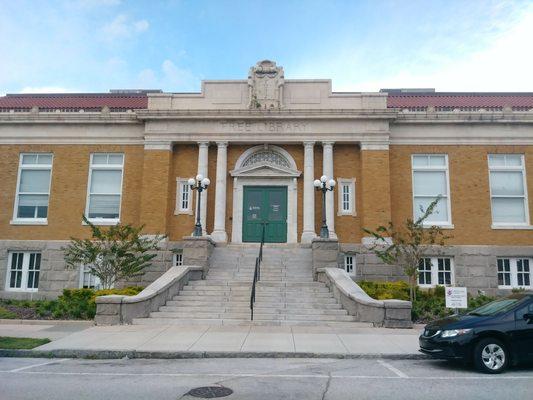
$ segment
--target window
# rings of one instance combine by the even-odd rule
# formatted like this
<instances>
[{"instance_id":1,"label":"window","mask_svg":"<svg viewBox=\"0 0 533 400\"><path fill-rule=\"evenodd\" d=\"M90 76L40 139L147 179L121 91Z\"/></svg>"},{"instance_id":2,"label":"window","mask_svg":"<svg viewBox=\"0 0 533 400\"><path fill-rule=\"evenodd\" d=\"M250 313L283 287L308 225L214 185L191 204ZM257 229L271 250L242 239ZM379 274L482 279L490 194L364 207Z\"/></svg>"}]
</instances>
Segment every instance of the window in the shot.
<instances>
[{"instance_id":1,"label":"window","mask_svg":"<svg viewBox=\"0 0 533 400\"><path fill-rule=\"evenodd\" d=\"M184 178L176 178L177 185L176 202L175 214L192 214L192 202L191 189L188 183L188 179Z\"/></svg>"},{"instance_id":2,"label":"window","mask_svg":"<svg viewBox=\"0 0 533 400\"><path fill-rule=\"evenodd\" d=\"M433 287L437 285L448 286L452 285L454 281L452 259L448 257L425 257L420 260L418 270L418 285L424 287Z\"/></svg>"},{"instance_id":3,"label":"window","mask_svg":"<svg viewBox=\"0 0 533 400\"><path fill-rule=\"evenodd\" d=\"M339 189L338 200L339 202L338 207L338 215L355 215L355 179L338 178L338 185Z\"/></svg>"},{"instance_id":4,"label":"window","mask_svg":"<svg viewBox=\"0 0 533 400\"><path fill-rule=\"evenodd\" d=\"M525 178L524 160L524 156L520 154L492 154L488 155L492 218L493 226L504 225L529 225L529 217L527 197L527 190Z\"/></svg>"},{"instance_id":5,"label":"window","mask_svg":"<svg viewBox=\"0 0 533 400\"><path fill-rule=\"evenodd\" d=\"M175 266L182 266L183 264L183 254L181 250L176 252L173 255L173 260L172 265Z\"/></svg>"},{"instance_id":6,"label":"window","mask_svg":"<svg viewBox=\"0 0 533 400\"><path fill-rule=\"evenodd\" d=\"M432 154L428 155L412 155L413 182L413 208L414 218L417 219L421 217L430 205L437 197L441 197L437 204L433 213L424 221L429 225L436 225L447 226L451 225L451 212L449 188L448 160L447 155L441 154Z\"/></svg>"},{"instance_id":7,"label":"window","mask_svg":"<svg viewBox=\"0 0 533 400\"><path fill-rule=\"evenodd\" d=\"M351 254L346 254L344 257L344 268L346 272L350 275L355 276L356 272L355 265L355 255Z\"/></svg>"},{"instance_id":8,"label":"window","mask_svg":"<svg viewBox=\"0 0 533 400\"><path fill-rule=\"evenodd\" d=\"M41 253L37 252L9 252L8 259L8 269L6 290L17 291L37 291L38 289L41 261Z\"/></svg>"},{"instance_id":9,"label":"window","mask_svg":"<svg viewBox=\"0 0 533 400\"><path fill-rule=\"evenodd\" d=\"M498 258L497 262L498 280L498 284L500 288L531 288L531 269L530 264L533 263L533 260L529 258Z\"/></svg>"},{"instance_id":10,"label":"window","mask_svg":"<svg viewBox=\"0 0 533 400\"><path fill-rule=\"evenodd\" d=\"M100 279L96 276L92 274L90 268L87 266L81 266L80 269L80 288L97 289L101 289L101 284Z\"/></svg>"},{"instance_id":11,"label":"window","mask_svg":"<svg viewBox=\"0 0 533 400\"><path fill-rule=\"evenodd\" d=\"M122 186L124 155L111 153L91 153L86 214L89 220L98 223L114 223L119 222Z\"/></svg>"},{"instance_id":12,"label":"window","mask_svg":"<svg viewBox=\"0 0 533 400\"><path fill-rule=\"evenodd\" d=\"M14 214L14 222L47 223L50 188L52 165L52 154L36 153L20 154L19 169Z\"/></svg>"}]
</instances>

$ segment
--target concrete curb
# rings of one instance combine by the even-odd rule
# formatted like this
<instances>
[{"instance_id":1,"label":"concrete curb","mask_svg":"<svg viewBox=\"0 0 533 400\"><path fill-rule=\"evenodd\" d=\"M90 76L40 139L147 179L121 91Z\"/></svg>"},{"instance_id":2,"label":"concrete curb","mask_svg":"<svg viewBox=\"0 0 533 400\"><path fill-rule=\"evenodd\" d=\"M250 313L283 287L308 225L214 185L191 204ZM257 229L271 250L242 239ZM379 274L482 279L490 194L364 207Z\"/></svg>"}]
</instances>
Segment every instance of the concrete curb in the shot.
<instances>
[{"instance_id":1,"label":"concrete curb","mask_svg":"<svg viewBox=\"0 0 533 400\"><path fill-rule=\"evenodd\" d=\"M132 351L92 350L68 350L70 349L46 351L42 350L0 350L0 357L41 358L71 358L94 359L120 359L126 357L132 359L192 359L215 358L318 358L341 359L380 359L403 360L414 360L429 359L430 357L423 354L412 353L404 354L358 353L354 354L334 353L292 352L226 352L208 351L188 352L189 351L167 352Z\"/></svg>"},{"instance_id":2,"label":"concrete curb","mask_svg":"<svg viewBox=\"0 0 533 400\"><path fill-rule=\"evenodd\" d=\"M87 325L88 327L92 326L96 326L94 320L54 320L52 319L48 320L38 319L33 320L29 319L0 319L0 325Z\"/></svg>"}]
</instances>

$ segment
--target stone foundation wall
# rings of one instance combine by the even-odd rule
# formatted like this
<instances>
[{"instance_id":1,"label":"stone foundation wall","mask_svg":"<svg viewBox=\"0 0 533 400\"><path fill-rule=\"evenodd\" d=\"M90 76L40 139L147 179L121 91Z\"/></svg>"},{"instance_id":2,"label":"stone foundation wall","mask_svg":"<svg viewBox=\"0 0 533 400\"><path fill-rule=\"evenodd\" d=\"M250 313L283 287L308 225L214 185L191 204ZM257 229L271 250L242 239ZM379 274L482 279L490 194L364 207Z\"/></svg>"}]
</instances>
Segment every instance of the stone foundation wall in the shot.
<instances>
[{"instance_id":1,"label":"stone foundation wall","mask_svg":"<svg viewBox=\"0 0 533 400\"><path fill-rule=\"evenodd\" d=\"M452 257L456 286L466 286L471 294L476 294L480 289L489 295L506 294L508 290L498 289L497 270L497 257L533 257L533 246L447 246L439 249L429 249L427 255L432 256ZM355 255L356 267L355 281L368 280L376 280L393 281L402 279L406 280L402 268L385 264L363 245L342 243L339 255L338 262L341 267L344 262L344 254L351 254Z\"/></svg>"},{"instance_id":2,"label":"stone foundation wall","mask_svg":"<svg viewBox=\"0 0 533 400\"><path fill-rule=\"evenodd\" d=\"M0 240L0 298L27 299L53 299L60 295L64 288L80 288L80 269L71 270L66 268L61 248L68 245L69 241L46 241ZM38 291L34 292L6 290L7 285L8 255L12 251L37 251L41 253L41 261ZM173 250L183 248L182 242L165 242L160 245L161 249L152 261L152 266L146 269L144 275L123 282L119 282L118 287L137 285L145 287L156 280L172 266Z\"/></svg>"}]
</instances>

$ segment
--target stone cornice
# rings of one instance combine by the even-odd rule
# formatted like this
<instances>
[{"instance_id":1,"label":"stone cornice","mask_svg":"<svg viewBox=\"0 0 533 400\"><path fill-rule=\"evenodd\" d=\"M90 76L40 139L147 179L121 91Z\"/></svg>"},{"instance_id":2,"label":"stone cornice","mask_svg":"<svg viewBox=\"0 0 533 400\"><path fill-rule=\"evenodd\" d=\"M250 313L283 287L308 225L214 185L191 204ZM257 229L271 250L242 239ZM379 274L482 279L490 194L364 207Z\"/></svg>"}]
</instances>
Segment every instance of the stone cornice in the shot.
<instances>
[{"instance_id":1,"label":"stone cornice","mask_svg":"<svg viewBox=\"0 0 533 400\"><path fill-rule=\"evenodd\" d=\"M398 111L386 109L378 109L374 110L368 109L334 109L322 110L318 109L298 110L275 110L271 111L257 110L235 110L221 109L219 110L137 110L136 113L139 119L144 120L158 120L169 119L192 120L196 119L207 120L224 120L239 119L266 120L270 119L274 120L281 119L379 119L394 120Z\"/></svg>"}]
</instances>

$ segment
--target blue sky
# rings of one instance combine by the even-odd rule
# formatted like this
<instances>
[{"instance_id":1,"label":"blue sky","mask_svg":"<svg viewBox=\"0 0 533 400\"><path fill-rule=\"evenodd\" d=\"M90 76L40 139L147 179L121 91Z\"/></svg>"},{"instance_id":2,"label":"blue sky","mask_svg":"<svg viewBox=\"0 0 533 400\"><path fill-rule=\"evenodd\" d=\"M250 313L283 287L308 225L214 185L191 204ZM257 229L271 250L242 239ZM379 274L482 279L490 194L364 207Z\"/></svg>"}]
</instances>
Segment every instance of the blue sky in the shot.
<instances>
[{"instance_id":1,"label":"blue sky","mask_svg":"<svg viewBox=\"0 0 533 400\"><path fill-rule=\"evenodd\" d=\"M62 1L0 0L0 93L37 92L93 92L119 88L158 88L167 91L199 91L201 79L245 79L250 66L261 59L272 59L284 67L286 78L330 78L336 91L376 91L384 87L433 87L442 91L533 91L533 1L489 0L373 0L369 1L259 0L238 1L222 0L203 1L199 0L84 0Z\"/></svg>"}]
</instances>

